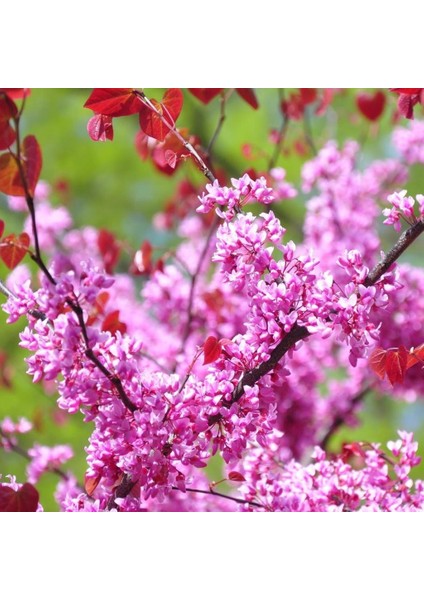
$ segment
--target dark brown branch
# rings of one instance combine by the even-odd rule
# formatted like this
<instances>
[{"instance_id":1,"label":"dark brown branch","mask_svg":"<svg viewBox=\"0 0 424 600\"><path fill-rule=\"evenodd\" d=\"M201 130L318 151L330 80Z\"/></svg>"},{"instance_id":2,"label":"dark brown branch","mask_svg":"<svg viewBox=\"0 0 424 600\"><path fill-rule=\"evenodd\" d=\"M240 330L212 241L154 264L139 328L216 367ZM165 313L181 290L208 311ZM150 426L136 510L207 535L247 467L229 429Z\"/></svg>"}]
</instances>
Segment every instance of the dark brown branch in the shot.
<instances>
[{"instance_id":1,"label":"dark brown branch","mask_svg":"<svg viewBox=\"0 0 424 600\"><path fill-rule=\"evenodd\" d=\"M239 498L235 498L231 496L212 490L204 490L185 487L186 491L193 493L209 494L209 495L221 497L228 500L233 501L240 504L248 504L248 505L264 509L266 508L262 505L253 501L249 501ZM180 491L182 493L175 485L171 488L176 491Z\"/></svg>"},{"instance_id":2,"label":"dark brown branch","mask_svg":"<svg viewBox=\"0 0 424 600\"><path fill-rule=\"evenodd\" d=\"M375 284L380 279L383 274L389 270L392 265L400 256L417 238L424 230L424 220L420 219L405 231L402 234L399 239L389 252L385 256L372 270L367 277L364 283L367 287Z\"/></svg>"},{"instance_id":3,"label":"dark brown branch","mask_svg":"<svg viewBox=\"0 0 424 600\"><path fill-rule=\"evenodd\" d=\"M269 359L260 365L245 373L233 393L230 404L238 401L244 393L244 386L252 386L275 367L281 358L298 342L305 339L311 335L305 327L295 324L292 329L273 350ZM420 220L403 233L393 247L388 253L373 269L365 280L363 284L367 287L375 284L390 268L399 257L424 230L424 221Z\"/></svg>"},{"instance_id":4,"label":"dark brown branch","mask_svg":"<svg viewBox=\"0 0 424 600\"><path fill-rule=\"evenodd\" d=\"M136 482L133 482L129 476L129 475L124 474L122 481L119 486L115 489L113 494L108 503L107 508L109 511L115 508L119 510L119 506L116 503L116 499L121 498L125 498L132 490Z\"/></svg>"}]
</instances>

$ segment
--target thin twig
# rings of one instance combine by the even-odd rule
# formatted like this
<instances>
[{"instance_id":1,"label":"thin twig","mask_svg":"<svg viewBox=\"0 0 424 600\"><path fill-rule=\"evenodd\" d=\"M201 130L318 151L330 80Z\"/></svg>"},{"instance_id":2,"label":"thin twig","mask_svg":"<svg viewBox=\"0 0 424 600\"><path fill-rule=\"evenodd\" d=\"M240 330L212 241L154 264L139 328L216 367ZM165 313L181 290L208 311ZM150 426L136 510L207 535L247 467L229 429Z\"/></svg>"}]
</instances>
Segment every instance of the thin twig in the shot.
<instances>
[{"instance_id":1,"label":"thin twig","mask_svg":"<svg viewBox=\"0 0 424 600\"><path fill-rule=\"evenodd\" d=\"M209 489L210 490L204 490L186 487L185 489L187 492L205 494L221 497L228 500L233 501L240 504L248 504L248 505L264 509L265 507L257 502L245 500L240 498L235 498L231 496ZM173 485L172 489L176 491L180 491L182 493L180 489Z\"/></svg>"},{"instance_id":2,"label":"thin twig","mask_svg":"<svg viewBox=\"0 0 424 600\"><path fill-rule=\"evenodd\" d=\"M0 439L2 438L6 441L7 445L7 449L19 455L24 458L30 463L32 459L27 451L17 444L14 444L9 437L1 433L0 434ZM49 468L45 470L55 474L65 481L69 481L69 476L62 470L58 468ZM80 489L82 489L81 485L77 484Z\"/></svg>"},{"instance_id":3,"label":"thin twig","mask_svg":"<svg viewBox=\"0 0 424 600\"><path fill-rule=\"evenodd\" d=\"M234 90L230 90L228 94L222 94L220 100L220 116L216 128L209 144L206 151L209 160L211 160L213 147L219 135L224 123L226 116L225 111L226 103L231 94Z\"/></svg>"}]
</instances>

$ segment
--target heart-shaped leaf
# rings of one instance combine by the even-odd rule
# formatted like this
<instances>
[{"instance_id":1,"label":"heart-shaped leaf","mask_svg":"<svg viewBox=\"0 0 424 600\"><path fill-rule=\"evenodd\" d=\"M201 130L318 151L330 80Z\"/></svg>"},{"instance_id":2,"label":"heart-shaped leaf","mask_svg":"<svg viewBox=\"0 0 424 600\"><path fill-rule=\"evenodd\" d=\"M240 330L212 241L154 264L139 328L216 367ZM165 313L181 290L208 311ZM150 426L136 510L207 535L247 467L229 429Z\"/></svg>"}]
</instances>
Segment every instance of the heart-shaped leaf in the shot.
<instances>
[{"instance_id":1,"label":"heart-shaped leaf","mask_svg":"<svg viewBox=\"0 0 424 600\"><path fill-rule=\"evenodd\" d=\"M362 92L358 94L356 100L359 111L370 121L375 121L379 119L383 113L386 101L386 96L382 91L378 91L373 94L366 92Z\"/></svg>"},{"instance_id":2,"label":"heart-shaped leaf","mask_svg":"<svg viewBox=\"0 0 424 600\"><path fill-rule=\"evenodd\" d=\"M25 182L30 195L33 195L41 171L42 163L41 151L38 143L35 137L30 135L23 140L21 157L22 159L22 168L25 181L22 181L21 172L13 155L9 152L5 153L0 156L0 191L6 194L16 196L26 196Z\"/></svg>"},{"instance_id":3,"label":"heart-shaped leaf","mask_svg":"<svg viewBox=\"0 0 424 600\"><path fill-rule=\"evenodd\" d=\"M130 115L138 112L140 108L140 100L136 94L135 90L130 88L95 88L83 106L92 110L96 113L113 117Z\"/></svg>"},{"instance_id":4,"label":"heart-shaped leaf","mask_svg":"<svg viewBox=\"0 0 424 600\"><path fill-rule=\"evenodd\" d=\"M259 106L256 96L252 88L236 88L236 91L238 95L254 109L256 110Z\"/></svg>"},{"instance_id":5,"label":"heart-shaped leaf","mask_svg":"<svg viewBox=\"0 0 424 600\"><path fill-rule=\"evenodd\" d=\"M207 104L214 98L222 92L224 88L188 88L188 91L204 104Z\"/></svg>"},{"instance_id":6,"label":"heart-shaped leaf","mask_svg":"<svg viewBox=\"0 0 424 600\"><path fill-rule=\"evenodd\" d=\"M218 359L222 352L222 345L220 341L214 336L209 336L206 340L203 346L204 356L204 360L203 364L206 365L214 362Z\"/></svg>"},{"instance_id":7,"label":"heart-shaped leaf","mask_svg":"<svg viewBox=\"0 0 424 600\"><path fill-rule=\"evenodd\" d=\"M402 383L404 379L405 372L407 368L408 358L408 351L404 346L400 346L397 350L390 350L387 352L386 363L386 370L387 376L391 384L394 385L397 383Z\"/></svg>"},{"instance_id":8,"label":"heart-shaped leaf","mask_svg":"<svg viewBox=\"0 0 424 600\"><path fill-rule=\"evenodd\" d=\"M100 141L113 140L114 131L113 130L112 117L102 114L96 114L88 121L87 126L87 130L90 137L92 139L95 141Z\"/></svg>"},{"instance_id":9,"label":"heart-shaped leaf","mask_svg":"<svg viewBox=\"0 0 424 600\"><path fill-rule=\"evenodd\" d=\"M0 484L0 512L36 512L37 508L38 508L39 494L35 487L31 483L26 483L22 485L18 491L13 490L11 487Z\"/></svg>"},{"instance_id":10,"label":"heart-shaped leaf","mask_svg":"<svg viewBox=\"0 0 424 600\"><path fill-rule=\"evenodd\" d=\"M13 269L21 262L28 250L30 239L27 233L23 232L17 237L15 234L11 234L5 237L0 243L0 257L1 259L9 269Z\"/></svg>"},{"instance_id":11,"label":"heart-shaped leaf","mask_svg":"<svg viewBox=\"0 0 424 600\"><path fill-rule=\"evenodd\" d=\"M182 108L183 102L183 95L180 89L176 88L170 88L165 93L161 104L155 100L150 101L156 110L145 104L141 107L139 116L140 126L144 133L162 142L168 134L170 129L174 129L177 120Z\"/></svg>"},{"instance_id":12,"label":"heart-shaped leaf","mask_svg":"<svg viewBox=\"0 0 424 600\"><path fill-rule=\"evenodd\" d=\"M120 312L119 310L115 310L108 314L104 320L102 324L101 331L108 331L114 335L118 330L122 334L126 333L127 329L127 325L125 323L121 322L119 318Z\"/></svg>"}]
</instances>

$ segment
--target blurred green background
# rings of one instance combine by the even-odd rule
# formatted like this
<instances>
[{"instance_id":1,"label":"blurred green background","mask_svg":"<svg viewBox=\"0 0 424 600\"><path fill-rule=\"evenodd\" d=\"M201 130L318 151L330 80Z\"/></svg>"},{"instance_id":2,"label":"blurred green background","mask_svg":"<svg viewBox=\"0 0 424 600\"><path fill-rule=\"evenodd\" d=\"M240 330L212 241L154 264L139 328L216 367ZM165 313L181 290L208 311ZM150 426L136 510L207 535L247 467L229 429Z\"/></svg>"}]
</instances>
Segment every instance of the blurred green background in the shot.
<instances>
[{"instance_id":1,"label":"blurred green background","mask_svg":"<svg viewBox=\"0 0 424 600\"><path fill-rule=\"evenodd\" d=\"M174 194L177 182L187 177L198 183L203 183L202 176L188 161L170 178L154 169L150 161L143 162L135 151L134 140L138 127L137 116L114 119L114 141L105 143L93 142L87 134L87 121L93 114L83 106L91 91L82 89L34 89L27 99L22 124L22 135L34 134L42 147L43 165L41 178L54 186L65 181L69 187L66 201L76 226L89 225L109 229L136 249L144 239L165 245L167 237L153 232L150 224L152 216ZM54 392L48 396L40 385L34 385L25 373L24 353L17 345L19 331L24 327L23 320L12 326L5 324L6 316L0 311L0 349L7 353L13 386L0 388L0 418L26 416L35 423L35 430L22 437L22 446L28 449L35 441L48 445L70 443L76 455L64 468L73 470L81 482L86 468L83 450L92 428L77 415L69 417L56 408ZM255 111L237 95L232 93L226 106L226 120L214 147L214 165L224 167L230 176L237 177L250 168L265 170L274 149L269 136L271 129L279 130L283 122L279 107L282 91L274 89L257 89L259 109ZM376 124L371 124L358 112L355 102L356 90L340 90L326 114L320 118L310 114L311 133L317 149L330 138L342 141L356 138L362 145L360 160L363 167L373 160L396 155L389 139L393 128L392 118L397 97L387 92L387 104L382 119ZM424 446L424 403L406 405L387 398L378 401L368 396L361 414L361 426L354 430L343 429L334 437L331 448L336 449L342 440L384 441L395 438L397 429L415 430L422 450ZM177 124L198 136L205 148L210 142L220 116L220 101L217 97L206 107L184 89L184 107ZM305 141L302 121L291 121L288 126L283 151L276 164L286 169L288 182L299 184L301 165L312 155L301 156L293 150L296 141ZM296 201L285 203L278 211L292 238L298 242L304 211L304 197L300 196ZM18 481L25 481L25 461L18 455L0 451L0 474L16 474ZM52 495L58 477L49 473L37 484L45 510L58 510ZM7 222L7 232L20 233L23 215L9 212L3 199L0 204L0 217ZM414 166L408 186L409 194L422 193L422 169ZM405 260L423 266L421 239L405 254ZM389 248L396 237L390 228L381 228L385 247ZM164 90L145 89L146 95L160 100ZM248 160L242 151L242 145L250 143L252 156ZM219 461L215 460L211 475L218 479ZM415 476L424 477L424 464L415 469ZM63 195L53 191L53 198L56 203L63 202ZM0 278L8 275L4 266L0 264ZM284 90L286 99L292 90Z\"/></svg>"}]
</instances>

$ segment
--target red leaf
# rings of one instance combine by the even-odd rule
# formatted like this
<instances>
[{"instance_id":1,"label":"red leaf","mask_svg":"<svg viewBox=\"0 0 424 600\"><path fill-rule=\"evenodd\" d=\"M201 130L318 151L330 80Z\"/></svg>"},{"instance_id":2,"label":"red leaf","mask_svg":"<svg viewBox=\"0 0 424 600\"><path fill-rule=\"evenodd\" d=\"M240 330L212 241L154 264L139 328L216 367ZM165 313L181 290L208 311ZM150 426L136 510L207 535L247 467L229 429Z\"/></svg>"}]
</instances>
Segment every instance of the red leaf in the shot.
<instances>
[{"instance_id":1,"label":"red leaf","mask_svg":"<svg viewBox=\"0 0 424 600\"><path fill-rule=\"evenodd\" d=\"M10 119L16 116L17 112L17 108L14 102L6 96L0 96L0 150L6 149L12 145L16 138L16 134L15 131L9 122Z\"/></svg>"},{"instance_id":2,"label":"red leaf","mask_svg":"<svg viewBox=\"0 0 424 600\"><path fill-rule=\"evenodd\" d=\"M138 275L148 275L152 273L153 269L152 260L152 256L153 248L151 244L148 240L144 240L139 249L134 256L132 272Z\"/></svg>"},{"instance_id":3,"label":"red leaf","mask_svg":"<svg viewBox=\"0 0 424 600\"><path fill-rule=\"evenodd\" d=\"M0 93L2 93L6 94L9 98L14 99L18 99L25 98L30 95L30 89L26 88L0 88Z\"/></svg>"},{"instance_id":4,"label":"red leaf","mask_svg":"<svg viewBox=\"0 0 424 600\"><path fill-rule=\"evenodd\" d=\"M167 120L171 121L175 124L181 112L183 104L183 94L179 88L169 88L165 93L161 104L164 110L164 115Z\"/></svg>"},{"instance_id":5,"label":"red leaf","mask_svg":"<svg viewBox=\"0 0 424 600\"><path fill-rule=\"evenodd\" d=\"M5 485L0 484L0 512L36 512L37 508L38 508L39 494L35 487L29 483L24 483L17 492L11 488Z\"/></svg>"},{"instance_id":6,"label":"red leaf","mask_svg":"<svg viewBox=\"0 0 424 600\"><path fill-rule=\"evenodd\" d=\"M122 334L126 333L127 329L126 324L120 321L119 318L120 310L115 310L108 314L104 320L102 324L101 331L108 331L114 335L118 330Z\"/></svg>"},{"instance_id":7,"label":"red leaf","mask_svg":"<svg viewBox=\"0 0 424 600\"><path fill-rule=\"evenodd\" d=\"M130 115L139 112L141 104L140 100L134 89L128 88L95 88L84 105L84 107L92 110L96 113L113 117Z\"/></svg>"},{"instance_id":8,"label":"red leaf","mask_svg":"<svg viewBox=\"0 0 424 600\"><path fill-rule=\"evenodd\" d=\"M424 361L424 344L423 344L415 348L412 348L408 354L407 369L408 369L416 364L420 362L423 363Z\"/></svg>"},{"instance_id":9,"label":"red leaf","mask_svg":"<svg viewBox=\"0 0 424 600\"><path fill-rule=\"evenodd\" d=\"M221 93L224 88L188 88L189 92L204 104L208 104L212 100Z\"/></svg>"},{"instance_id":10,"label":"red leaf","mask_svg":"<svg viewBox=\"0 0 424 600\"><path fill-rule=\"evenodd\" d=\"M249 88L236 88L236 91L238 95L254 109L256 110L259 106L255 93L254 93L253 89Z\"/></svg>"},{"instance_id":11,"label":"red leaf","mask_svg":"<svg viewBox=\"0 0 424 600\"><path fill-rule=\"evenodd\" d=\"M1 218L0 221L0 238L2 237L4 230L5 224L3 220Z\"/></svg>"},{"instance_id":12,"label":"red leaf","mask_svg":"<svg viewBox=\"0 0 424 600\"><path fill-rule=\"evenodd\" d=\"M96 114L88 121L87 126L87 130L90 137L92 139L95 141L100 141L113 140L114 131L113 130L112 117L106 115L100 114Z\"/></svg>"},{"instance_id":13,"label":"red leaf","mask_svg":"<svg viewBox=\"0 0 424 600\"><path fill-rule=\"evenodd\" d=\"M27 233L23 232L17 238L15 234L11 234L5 237L0 243L0 257L8 268L12 269L19 264L25 255L29 247L30 239Z\"/></svg>"},{"instance_id":14,"label":"red leaf","mask_svg":"<svg viewBox=\"0 0 424 600\"><path fill-rule=\"evenodd\" d=\"M383 113L386 101L386 96L382 91L378 91L373 94L366 92L362 92L357 95L356 100L357 106L362 115L366 117L370 121L375 121L379 119Z\"/></svg>"},{"instance_id":15,"label":"red leaf","mask_svg":"<svg viewBox=\"0 0 424 600\"><path fill-rule=\"evenodd\" d=\"M92 496L92 495L96 489L101 479L101 475L87 475L87 473L86 472L85 478L84 485L86 492L88 496Z\"/></svg>"},{"instance_id":16,"label":"red leaf","mask_svg":"<svg viewBox=\"0 0 424 600\"><path fill-rule=\"evenodd\" d=\"M181 111L183 103L183 95L180 89L176 88L171 88L165 92L162 103L152 100L151 101L157 111L144 104L140 110L139 118L141 129L149 136L162 142L168 134L170 129L174 129L176 121Z\"/></svg>"},{"instance_id":17,"label":"red leaf","mask_svg":"<svg viewBox=\"0 0 424 600\"><path fill-rule=\"evenodd\" d=\"M407 94L400 94L398 101L398 107L399 113L408 119L413 119L413 109L418 100L417 96L405 95Z\"/></svg>"},{"instance_id":18,"label":"red leaf","mask_svg":"<svg viewBox=\"0 0 424 600\"><path fill-rule=\"evenodd\" d=\"M414 95L418 94L421 90L423 88L390 88L390 90L399 94Z\"/></svg>"},{"instance_id":19,"label":"red leaf","mask_svg":"<svg viewBox=\"0 0 424 600\"><path fill-rule=\"evenodd\" d=\"M165 158L168 165L173 169L175 169L177 162L177 157L176 153L171 150L167 149L169 150L165 150Z\"/></svg>"},{"instance_id":20,"label":"red leaf","mask_svg":"<svg viewBox=\"0 0 424 600\"><path fill-rule=\"evenodd\" d=\"M222 352L222 346L220 341L214 336L209 336L203 345L204 356L204 360L203 365L209 364L214 362L218 359Z\"/></svg>"},{"instance_id":21,"label":"red leaf","mask_svg":"<svg viewBox=\"0 0 424 600\"><path fill-rule=\"evenodd\" d=\"M118 261L121 249L113 233L105 229L101 229L98 235L97 242L99 251L103 259L105 269L108 274L113 274L113 269L116 265Z\"/></svg>"},{"instance_id":22,"label":"red leaf","mask_svg":"<svg viewBox=\"0 0 424 600\"><path fill-rule=\"evenodd\" d=\"M404 346L400 346L397 350L390 350L387 352L386 363L386 373L389 380L392 385L395 385L397 383L402 383L404 378L405 372L407 368L408 358L408 351Z\"/></svg>"},{"instance_id":23,"label":"red leaf","mask_svg":"<svg viewBox=\"0 0 424 600\"><path fill-rule=\"evenodd\" d=\"M188 91L204 104L207 104L221 92L225 88L188 88Z\"/></svg>"},{"instance_id":24,"label":"red leaf","mask_svg":"<svg viewBox=\"0 0 424 600\"><path fill-rule=\"evenodd\" d=\"M29 193L33 195L40 174L42 162L41 153L38 143L34 136L28 136L23 140L21 157L24 174ZM0 191L5 194L17 196L25 196L25 189L18 166L14 158L10 152L6 152L0 156Z\"/></svg>"},{"instance_id":25,"label":"red leaf","mask_svg":"<svg viewBox=\"0 0 424 600\"><path fill-rule=\"evenodd\" d=\"M374 372L382 379L384 379L386 372L386 367L387 351L379 347L377 347L371 354L369 363Z\"/></svg>"},{"instance_id":26,"label":"red leaf","mask_svg":"<svg viewBox=\"0 0 424 600\"><path fill-rule=\"evenodd\" d=\"M42 166L42 158L40 146L34 136L31 135L26 137L23 142L24 166L28 187L32 196L39 178Z\"/></svg>"},{"instance_id":27,"label":"red leaf","mask_svg":"<svg viewBox=\"0 0 424 600\"><path fill-rule=\"evenodd\" d=\"M230 471L232 472L228 473L228 478L230 481L241 482L246 481L243 475L240 473L236 471Z\"/></svg>"},{"instance_id":28,"label":"red leaf","mask_svg":"<svg viewBox=\"0 0 424 600\"><path fill-rule=\"evenodd\" d=\"M316 101L317 97L317 90L314 88L299 88L299 91L301 99L304 105L310 104Z\"/></svg>"}]
</instances>

